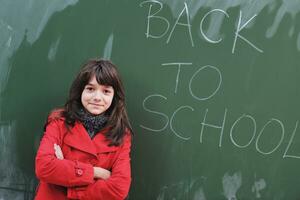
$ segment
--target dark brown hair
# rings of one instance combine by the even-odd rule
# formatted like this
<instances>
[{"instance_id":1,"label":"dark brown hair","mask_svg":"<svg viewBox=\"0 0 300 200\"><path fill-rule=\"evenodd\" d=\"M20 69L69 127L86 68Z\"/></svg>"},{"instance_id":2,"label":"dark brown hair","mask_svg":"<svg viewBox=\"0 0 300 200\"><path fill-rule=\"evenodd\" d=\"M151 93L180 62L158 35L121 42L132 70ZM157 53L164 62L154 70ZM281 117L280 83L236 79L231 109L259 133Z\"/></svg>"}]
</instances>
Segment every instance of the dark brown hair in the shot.
<instances>
[{"instance_id":1,"label":"dark brown hair","mask_svg":"<svg viewBox=\"0 0 300 200\"><path fill-rule=\"evenodd\" d=\"M109 130L105 135L111 146L117 146L121 144L126 133L132 134L132 129L128 117L125 106L125 95L123 85L117 70L114 64L108 60L96 59L91 59L85 63L79 72L77 76L73 82L70 89L68 98L66 102L63 110L62 115L65 119L65 123L68 128L75 126L75 121L79 120L78 111L83 108L81 101L81 96L83 91L85 87L89 82L92 77L95 76L98 84L112 86L114 90L114 95L111 106L109 108L105 113L108 117L108 121L106 125L109 129Z\"/></svg>"}]
</instances>

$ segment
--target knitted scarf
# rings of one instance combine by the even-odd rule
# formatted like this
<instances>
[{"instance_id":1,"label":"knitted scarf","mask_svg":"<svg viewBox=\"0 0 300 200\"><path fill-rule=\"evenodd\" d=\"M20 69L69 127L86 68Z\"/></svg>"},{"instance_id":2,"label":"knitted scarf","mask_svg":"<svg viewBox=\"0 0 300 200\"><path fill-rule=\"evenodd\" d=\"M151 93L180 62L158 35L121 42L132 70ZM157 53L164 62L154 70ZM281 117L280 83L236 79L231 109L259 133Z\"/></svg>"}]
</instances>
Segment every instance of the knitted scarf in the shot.
<instances>
[{"instance_id":1,"label":"knitted scarf","mask_svg":"<svg viewBox=\"0 0 300 200\"><path fill-rule=\"evenodd\" d=\"M94 115L90 113L84 109L80 109L77 113L78 113L79 119L83 124L89 135L91 139L92 138L106 125L108 117L103 113L99 115Z\"/></svg>"}]
</instances>

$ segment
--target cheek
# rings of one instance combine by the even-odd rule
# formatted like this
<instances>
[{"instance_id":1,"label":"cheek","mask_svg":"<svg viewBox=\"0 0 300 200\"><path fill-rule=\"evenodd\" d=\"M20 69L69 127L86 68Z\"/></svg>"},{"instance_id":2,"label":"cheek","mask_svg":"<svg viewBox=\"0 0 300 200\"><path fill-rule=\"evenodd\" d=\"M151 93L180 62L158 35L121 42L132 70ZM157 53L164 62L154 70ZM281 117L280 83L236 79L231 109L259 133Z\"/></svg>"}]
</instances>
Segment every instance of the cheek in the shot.
<instances>
[{"instance_id":1,"label":"cheek","mask_svg":"<svg viewBox=\"0 0 300 200\"><path fill-rule=\"evenodd\" d=\"M81 96L81 102L83 105L87 103L85 102L88 101L89 97L89 95L84 92L83 92Z\"/></svg>"},{"instance_id":2,"label":"cheek","mask_svg":"<svg viewBox=\"0 0 300 200\"><path fill-rule=\"evenodd\" d=\"M112 103L113 98L111 97L110 97L106 99L107 106L109 107Z\"/></svg>"}]
</instances>

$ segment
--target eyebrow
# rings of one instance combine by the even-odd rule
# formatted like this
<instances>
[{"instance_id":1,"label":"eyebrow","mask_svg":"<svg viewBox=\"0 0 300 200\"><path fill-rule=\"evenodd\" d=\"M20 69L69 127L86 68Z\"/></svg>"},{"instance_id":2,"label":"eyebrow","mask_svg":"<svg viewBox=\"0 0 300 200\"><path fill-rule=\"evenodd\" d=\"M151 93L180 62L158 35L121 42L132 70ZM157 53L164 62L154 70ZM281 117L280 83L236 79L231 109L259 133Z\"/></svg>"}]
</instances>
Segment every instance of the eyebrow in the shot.
<instances>
[{"instance_id":1,"label":"eyebrow","mask_svg":"<svg viewBox=\"0 0 300 200\"><path fill-rule=\"evenodd\" d=\"M104 86L105 89L113 90L113 87L111 86Z\"/></svg>"},{"instance_id":2,"label":"eyebrow","mask_svg":"<svg viewBox=\"0 0 300 200\"><path fill-rule=\"evenodd\" d=\"M107 89L113 89L113 87L109 85L101 85ZM97 84L89 83L85 86L95 86Z\"/></svg>"},{"instance_id":3,"label":"eyebrow","mask_svg":"<svg viewBox=\"0 0 300 200\"><path fill-rule=\"evenodd\" d=\"M96 84L88 83L87 82L86 86L94 86Z\"/></svg>"}]
</instances>

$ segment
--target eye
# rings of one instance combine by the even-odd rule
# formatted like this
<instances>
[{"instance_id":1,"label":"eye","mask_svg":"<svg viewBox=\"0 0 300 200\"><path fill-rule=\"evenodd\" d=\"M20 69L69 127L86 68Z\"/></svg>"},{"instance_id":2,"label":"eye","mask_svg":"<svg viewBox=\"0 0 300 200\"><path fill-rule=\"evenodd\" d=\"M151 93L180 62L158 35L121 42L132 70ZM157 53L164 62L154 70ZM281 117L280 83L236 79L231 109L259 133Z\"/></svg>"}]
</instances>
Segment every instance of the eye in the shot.
<instances>
[{"instance_id":1,"label":"eye","mask_svg":"<svg viewBox=\"0 0 300 200\"><path fill-rule=\"evenodd\" d=\"M94 91L94 88L92 87L86 87L85 89L90 92Z\"/></svg>"},{"instance_id":2,"label":"eye","mask_svg":"<svg viewBox=\"0 0 300 200\"><path fill-rule=\"evenodd\" d=\"M108 89L104 89L104 93L106 94L110 94L111 92L112 91Z\"/></svg>"}]
</instances>

